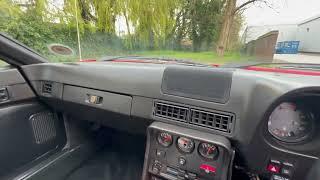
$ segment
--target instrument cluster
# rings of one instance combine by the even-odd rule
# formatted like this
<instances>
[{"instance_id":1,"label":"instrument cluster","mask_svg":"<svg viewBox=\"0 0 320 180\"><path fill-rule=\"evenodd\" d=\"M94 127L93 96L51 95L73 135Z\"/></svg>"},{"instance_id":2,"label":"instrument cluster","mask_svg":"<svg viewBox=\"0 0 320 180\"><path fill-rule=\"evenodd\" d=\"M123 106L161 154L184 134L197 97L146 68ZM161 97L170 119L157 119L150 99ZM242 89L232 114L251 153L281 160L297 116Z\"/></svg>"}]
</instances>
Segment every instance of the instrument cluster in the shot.
<instances>
[{"instance_id":1,"label":"instrument cluster","mask_svg":"<svg viewBox=\"0 0 320 180\"><path fill-rule=\"evenodd\" d=\"M230 168L233 162L234 152L229 141L226 137L207 133L196 130L158 122L154 122L148 129L148 140L146 154L147 159L145 161L145 180L176 180L180 179L189 180L227 180L229 176Z\"/></svg>"},{"instance_id":2,"label":"instrument cluster","mask_svg":"<svg viewBox=\"0 0 320 180\"><path fill-rule=\"evenodd\" d=\"M306 106L302 104L297 103L293 102L282 102L273 110L269 117L268 122L268 132L277 140L284 143L301 143L307 140L313 135L315 131L315 127L316 117L314 112Z\"/></svg>"},{"instance_id":3,"label":"instrument cluster","mask_svg":"<svg viewBox=\"0 0 320 180\"><path fill-rule=\"evenodd\" d=\"M181 137L178 137L176 142L175 144L178 150L182 153L188 154L193 153L196 148L198 153L202 158L209 160L214 160L218 155L218 147L215 145L210 143L204 142L199 143L198 147L194 147L196 146L194 140L191 139L187 137L179 136ZM168 147L174 144L172 135L166 132L160 132L157 137L157 139L158 143L164 147Z\"/></svg>"}]
</instances>

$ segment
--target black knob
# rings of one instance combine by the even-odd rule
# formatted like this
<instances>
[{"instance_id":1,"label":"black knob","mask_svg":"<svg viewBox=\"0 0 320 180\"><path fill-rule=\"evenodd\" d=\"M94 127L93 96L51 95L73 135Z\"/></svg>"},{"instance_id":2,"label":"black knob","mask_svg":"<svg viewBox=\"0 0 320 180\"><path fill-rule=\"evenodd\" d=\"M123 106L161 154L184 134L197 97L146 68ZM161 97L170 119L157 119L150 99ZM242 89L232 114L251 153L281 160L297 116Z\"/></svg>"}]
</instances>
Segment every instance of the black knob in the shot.
<instances>
[{"instance_id":1,"label":"black knob","mask_svg":"<svg viewBox=\"0 0 320 180\"><path fill-rule=\"evenodd\" d=\"M159 168L154 166L152 170L154 172L152 173L159 174L160 173L160 169Z\"/></svg>"},{"instance_id":2,"label":"black knob","mask_svg":"<svg viewBox=\"0 0 320 180\"><path fill-rule=\"evenodd\" d=\"M160 162L156 161L155 161L152 167L152 171L156 174L159 174L162 166Z\"/></svg>"}]
</instances>

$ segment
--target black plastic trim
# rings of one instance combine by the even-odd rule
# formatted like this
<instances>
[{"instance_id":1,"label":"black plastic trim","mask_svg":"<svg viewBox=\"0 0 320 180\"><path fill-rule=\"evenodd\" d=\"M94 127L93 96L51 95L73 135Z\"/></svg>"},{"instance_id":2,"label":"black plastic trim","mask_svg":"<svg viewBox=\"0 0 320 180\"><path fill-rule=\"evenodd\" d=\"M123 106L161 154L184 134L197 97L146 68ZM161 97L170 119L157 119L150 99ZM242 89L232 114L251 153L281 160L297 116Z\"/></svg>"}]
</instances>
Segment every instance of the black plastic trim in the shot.
<instances>
[{"instance_id":1,"label":"black plastic trim","mask_svg":"<svg viewBox=\"0 0 320 180\"><path fill-rule=\"evenodd\" d=\"M0 33L0 53L3 60L13 65L18 66L30 64L34 64L43 63L47 62L47 60L39 54L19 42L8 36L2 33Z\"/></svg>"}]
</instances>

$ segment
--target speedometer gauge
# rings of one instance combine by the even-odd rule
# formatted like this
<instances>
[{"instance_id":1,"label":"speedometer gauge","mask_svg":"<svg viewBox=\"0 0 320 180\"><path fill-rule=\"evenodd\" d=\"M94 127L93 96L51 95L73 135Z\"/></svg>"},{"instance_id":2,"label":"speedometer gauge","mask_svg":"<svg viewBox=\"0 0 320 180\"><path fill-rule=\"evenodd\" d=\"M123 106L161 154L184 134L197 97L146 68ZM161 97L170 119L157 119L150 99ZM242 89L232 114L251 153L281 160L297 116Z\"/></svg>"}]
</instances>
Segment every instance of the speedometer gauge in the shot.
<instances>
[{"instance_id":1,"label":"speedometer gauge","mask_svg":"<svg viewBox=\"0 0 320 180\"><path fill-rule=\"evenodd\" d=\"M309 137L313 130L314 124L314 115L309 111L299 107L294 103L285 102L278 105L275 109L271 114L269 118L268 125L268 130L272 136L284 142L300 142L304 140Z\"/></svg>"}]
</instances>

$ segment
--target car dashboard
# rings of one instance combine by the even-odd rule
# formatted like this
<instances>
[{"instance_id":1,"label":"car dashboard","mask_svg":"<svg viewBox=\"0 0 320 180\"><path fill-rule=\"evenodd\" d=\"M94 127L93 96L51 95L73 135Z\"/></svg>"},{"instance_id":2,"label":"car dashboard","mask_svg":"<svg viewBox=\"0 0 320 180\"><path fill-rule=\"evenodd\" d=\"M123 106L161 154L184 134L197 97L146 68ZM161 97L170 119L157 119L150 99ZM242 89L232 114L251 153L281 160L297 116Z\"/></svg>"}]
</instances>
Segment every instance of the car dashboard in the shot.
<instances>
[{"instance_id":1,"label":"car dashboard","mask_svg":"<svg viewBox=\"0 0 320 180\"><path fill-rule=\"evenodd\" d=\"M236 169L259 175L261 179L296 180L306 179L310 174L320 155L319 113L318 108L320 104L320 77L266 72L259 72L234 68L214 68L176 65L100 62L90 63L63 63L57 64L47 63L23 66L22 70L30 81L35 91L42 100L59 111L65 112L80 120L87 120L132 132L147 133L143 180L155 179L216 179L222 180L231 179L232 171Z\"/></svg>"}]
</instances>

